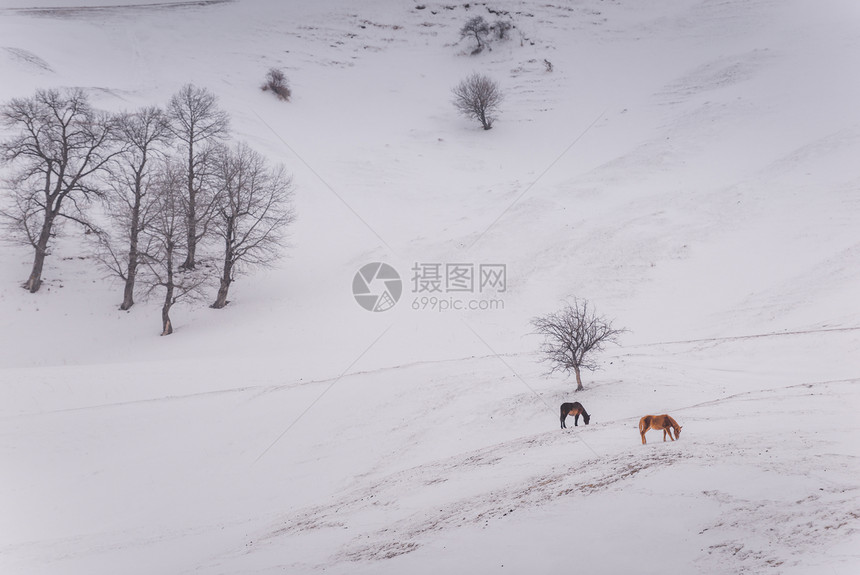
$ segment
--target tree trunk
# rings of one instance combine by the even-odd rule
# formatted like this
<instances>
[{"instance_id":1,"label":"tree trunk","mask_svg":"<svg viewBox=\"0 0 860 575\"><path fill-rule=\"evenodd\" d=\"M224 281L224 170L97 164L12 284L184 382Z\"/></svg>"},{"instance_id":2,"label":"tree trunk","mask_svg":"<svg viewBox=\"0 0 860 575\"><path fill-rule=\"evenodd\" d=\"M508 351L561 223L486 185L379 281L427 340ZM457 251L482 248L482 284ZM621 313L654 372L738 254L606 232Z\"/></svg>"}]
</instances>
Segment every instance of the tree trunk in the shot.
<instances>
[{"instance_id":1,"label":"tree trunk","mask_svg":"<svg viewBox=\"0 0 860 575\"><path fill-rule=\"evenodd\" d=\"M135 204L132 213L132 219L130 231L130 242L124 294L123 302L119 308L124 311L130 309L134 304L133 298L135 281L138 264L138 249L140 206L140 196L138 191L135 200Z\"/></svg>"},{"instance_id":2,"label":"tree trunk","mask_svg":"<svg viewBox=\"0 0 860 575\"><path fill-rule=\"evenodd\" d=\"M580 391L584 389L581 378L580 368L576 365L574 368L577 384L577 386L576 391Z\"/></svg>"},{"instance_id":3,"label":"tree trunk","mask_svg":"<svg viewBox=\"0 0 860 575\"><path fill-rule=\"evenodd\" d=\"M211 306L212 308L219 309L225 307L228 303L227 298L229 289L232 282L232 263L230 260L226 260L222 277L220 279L220 285L216 300Z\"/></svg>"},{"instance_id":4,"label":"tree trunk","mask_svg":"<svg viewBox=\"0 0 860 575\"><path fill-rule=\"evenodd\" d=\"M195 260L197 236L196 235L196 192L194 188L194 149L193 144L189 144L187 185L188 191L187 222L186 220L187 236L187 253L185 261L181 267L187 270L193 270L196 264Z\"/></svg>"},{"instance_id":5,"label":"tree trunk","mask_svg":"<svg viewBox=\"0 0 860 575\"><path fill-rule=\"evenodd\" d=\"M162 323L163 329L161 335L164 336L169 335L173 333L172 323L169 316L169 312L173 303L173 299L174 287L172 283L172 277L166 288L165 298L162 309Z\"/></svg>"},{"instance_id":6,"label":"tree trunk","mask_svg":"<svg viewBox=\"0 0 860 575\"><path fill-rule=\"evenodd\" d=\"M227 297L229 288L232 282L232 268L234 263L233 259L232 242L232 230L233 218L228 218L227 227L228 225L228 232L225 239L225 253L222 276L220 279L220 285L216 300L211 306L213 309L220 309L226 306L228 302Z\"/></svg>"},{"instance_id":7,"label":"tree trunk","mask_svg":"<svg viewBox=\"0 0 860 575\"><path fill-rule=\"evenodd\" d=\"M227 300L228 292L231 282L229 279L221 278L220 285L216 300L211 306L212 308L216 309L220 309L226 306L228 302Z\"/></svg>"},{"instance_id":8,"label":"tree trunk","mask_svg":"<svg viewBox=\"0 0 860 575\"><path fill-rule=\"evenodd\" d=\"M172 324L169 315L169 313L172 303L166 298L162 308L162 322L163 328L161 336L171 335L173 332Z\"/></svg>"},{"instance_id":9,"label":"tree trunk","mask_svg":"<svg viewBox=\"0 0 860 575\"><path fill-rule=\"evenodd\" d=\"M232 269L233 265L232 254L230 250L230 243L228 239L227 246L227 250L225 257L222 277L220 279L220 285L216 300L211 307L216 309L220 309L226 306L228 302L227 299L229 288L232 282Z\"/></svg>"},{"instance_id":10,"label":"tree trunk","mask_svg":"<svg viewBox=\"0 0 860 575\"><path fill-rule=\"evenodd\" d=\"M134 272L130 265L125 285L123 302L120 307L120 310L125 311L129 310L134 304L133 298L134 284Z\"/></svg>"},{"instance_id":11,"label":"tree trunk","mask_svg":"<svg viewBox=\"0 0 860 575\"><path fill-rule=\"evenodd\" d=\"M45 217L40 235L35 247L35 252L34 261L31 273L27 281L24 286L30 293L36 293L40 288L42 281L41 277L45 258L47 254L47 249L54 217L46 210Z\"/></svg>"},{"instance_id":12,"label":"tree trunk","mask_svg":"<svg viewBox=\"0 0 860 575\"><path fill-rule=\"evenodd\" d=\"M185 261L181 267L187 270L193 270L196 264L195 260L197 239L196 234L196 207L194 204L194 199L190 199L188 207L187 230L187 253Z\"/></svg>"},{"instance_id":13,"label":"tree trunk","mask_svg":"<svg viewBox=\"0 0 860 575\"><path fill-rule=\"evenodd\" d=\"M173 333L172 323L169 317L169 311L174 302L174 287L175 289L173 264L174 246L172 242L168 242L166 253L166 262L167 280L165 284L165 297L162 309L162 322L163 330L161 334L163 336L169 335Z\"/></svg>"}]
</instances>

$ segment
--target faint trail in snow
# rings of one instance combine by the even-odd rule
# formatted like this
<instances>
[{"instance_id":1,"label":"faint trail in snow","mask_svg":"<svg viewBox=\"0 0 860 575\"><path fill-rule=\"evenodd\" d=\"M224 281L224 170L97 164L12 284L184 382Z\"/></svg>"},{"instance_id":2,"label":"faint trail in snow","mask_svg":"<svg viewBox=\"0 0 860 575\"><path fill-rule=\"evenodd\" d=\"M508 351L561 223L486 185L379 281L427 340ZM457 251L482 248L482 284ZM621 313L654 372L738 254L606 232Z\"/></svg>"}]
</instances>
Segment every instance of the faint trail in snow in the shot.
<instances>
[{"instance_id":1,"label":"faint trail in snow","mask_svg":"<svg viewBox=\"0 0 860 575\"><path fill-rule=\"evenodd\" d=\"M380 374L391 371L475 360L500 359L504 355L516 357L529 354L523 353L493 354L435 360L418 361L344 373L332 378L301 380L284 383L252 385L219 389L182 394L176 394L104 403L41 411L36 411L0 416L0 421L34 417L39 416L144 404L156 404L161 402L190 400L220 395L249 393L256 392L249 399L258 398L270 393L302 387L327 384L331 385L335 380L345 377L361 376L372 374Z\"/></svg>"},{"instance_id":2,"label":"faint trail in snow","mask_svg":"<svg viewBox=\"0 0 860 575\"><path fill-rule=\"evenodd\" d=\"M98 6L99 5L59 7L38 7L0 8L0 12L10 12L42 17L58 17L63 18L67 17L101 13L134 10L159 10L204 7L212 5L231 3L236 0L184 0L186 1L168 2L160 3L156 2L133 4L122 4Z\"/></svg>"},{"instance_id":3,"label":"faint trail in snow","mask_svg":"<svg viewBox=\"0 0 860 575\"><path fill-rule=\"evenodd\" d=\"M30 51L14 47L3 47L2 49L15 61L28 67L36 69L40 71L53 73L55 71L46 61Z\"/></svg>"},{"instance_id":4,"label":"faint trail in snow","mask_svg":"<svg viewBox=\"0 0 860 575\"><path fill-rule=\"evenodd\" d=\"M752 391L732 394L712 400L673 409L673 411L682 411L696 409L701 407L717 405L729 401L745 397L751 398L757 395L762 396L788 390L803 388L813 388L827 385L853 383L860 383L860 377L844 379L820 381L814 382L805 382L793 384L782 387L777 387L766 389L758 389Z\"/></svg>"},{"instance_id":5,"label":"faint trail in snow","mask_svg":"<svg viewBox=\"0 0 860 575\"><path fill-rule=\"evenodd\" d=\"M25 419L39 416L78 412L83 411L105 409L150 403L154 404L169 401L177 401L191 399L246 392L255 389L254 385L247 387L235 388L220 390L216 390L179 395L173 395L100 404L88 405L83 406L49 410L38 412L30 412L0 417L0 421L19 419Z\"/></svg>"},{"instance_id":6,"label":"faint trail in snow","mask_svg":"<svg viewBox=\"0 0 860 575\"><path fill-rule=\"evenodd\" d=\"M805 335L822 333L860 331L860 326L853 327L831 328L825 328L767 333L707 338L645 343L623 346L626 348L650 347L664 345L673 345L697 343L724 342L773 337Z\"/></svg>"},{"instance_id":7,"label":"faint trail in snow","mask_svg":"<svg viewBox=\"0 0 860 575\"><path fill-rule=\"evenodd\" d=\"M284 430L253 462L252 466L255 464L273 448L311 409L317 403L338 383L351 368L375 346L394 325L391 324L366 348L355 359L349 366L322 391Z\"/></svg>"}]
</instances>

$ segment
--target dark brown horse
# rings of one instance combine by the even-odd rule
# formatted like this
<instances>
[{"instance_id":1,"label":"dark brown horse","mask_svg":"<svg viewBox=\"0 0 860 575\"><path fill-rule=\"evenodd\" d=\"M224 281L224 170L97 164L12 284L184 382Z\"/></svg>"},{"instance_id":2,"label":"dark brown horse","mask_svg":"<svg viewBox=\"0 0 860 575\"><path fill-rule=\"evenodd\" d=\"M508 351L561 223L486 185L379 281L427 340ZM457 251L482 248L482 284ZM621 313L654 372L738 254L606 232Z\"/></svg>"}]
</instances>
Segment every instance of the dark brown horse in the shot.
<instances>
[{"instance_id":1,"label":"dark brown horse","mask_svg":"<svg viewBox=\"0 0 860 575\"><path fill-rule=\"evenodd\" d=\"M645 433L651 429L663 431L663 441L665 442L667 433L671 440L679 439L682 427L669 415L664 414L659 416L651 415L647 415L641 418L639 424L639 429L642 441L642 444L646 444ZM673 429L675 435L673 438Z\"/></svg>"},{"instance_id":2,"label":"dark brown horse","mask_svg":"<svg viewBox=\"0 0 860 575\"><path fill-rule=\"evenodd\" d=\"M578 426L578 421L581 414L585 424L588 425L590 420L590 416L579 402L575 402L573 403L563 403L560 408L560 420L562 429L566 428L566 424L565 421L568 415L573 415L575 426Z\"/></svg>"}]
</instances>

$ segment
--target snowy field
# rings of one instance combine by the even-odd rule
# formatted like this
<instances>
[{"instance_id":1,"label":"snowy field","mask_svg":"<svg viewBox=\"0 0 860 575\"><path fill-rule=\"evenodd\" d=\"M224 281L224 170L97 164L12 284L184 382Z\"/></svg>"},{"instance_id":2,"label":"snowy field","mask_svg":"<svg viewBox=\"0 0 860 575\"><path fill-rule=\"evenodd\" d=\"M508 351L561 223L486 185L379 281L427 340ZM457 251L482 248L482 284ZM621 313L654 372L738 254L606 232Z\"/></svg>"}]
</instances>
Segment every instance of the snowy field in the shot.
<instances>
[{"instance_id":1,"label":"snowy field","mask_svg":"<svg viewBox=\"0 0 860 575\"><path fill-rule=\"evenodd\" d=\"M276 268L238 279L225 310L182 304L172 314L177 332L161 338L158 301L119 311L123 288L96 266L84 240L72 227L55 239L38 294L20 289L32 263L31 250L6 243L0 250L0 573L9 575L363 573L768 573L849 575L860 572L860 223L860 6L852 0L691 0L447 3L394 0L135 2L119 0L1 0L0 5L0 102L52 87L83 87L97 106L114 112L165 103L187 81L212 90L232 117L233 134L293 173L296 213L286 257ZM585 392L561 376L546 376L529 320L574 297L586 298L628 332L600 357L602 370L585 374ZM424 309L411 281L415 263L504 264L507 279L502 308L478 311ZM491 131L455 114L450 89L473 70L495 77L506 96ZM403 297L393 309L377 314L362 309L351 294L355 271L377 260L391 264L403 278ZM513 22L512 37L475 56L457 31L474 14ZM665 442L655 430L641 446L637 425L641 415L669 413L684 427L679 442ZM281 102L258 89L267 69L284 68L293 89L292 102ZM559 430L558 405L580 400L592 416L590 425Z\"/></svg>"}]
</instances>

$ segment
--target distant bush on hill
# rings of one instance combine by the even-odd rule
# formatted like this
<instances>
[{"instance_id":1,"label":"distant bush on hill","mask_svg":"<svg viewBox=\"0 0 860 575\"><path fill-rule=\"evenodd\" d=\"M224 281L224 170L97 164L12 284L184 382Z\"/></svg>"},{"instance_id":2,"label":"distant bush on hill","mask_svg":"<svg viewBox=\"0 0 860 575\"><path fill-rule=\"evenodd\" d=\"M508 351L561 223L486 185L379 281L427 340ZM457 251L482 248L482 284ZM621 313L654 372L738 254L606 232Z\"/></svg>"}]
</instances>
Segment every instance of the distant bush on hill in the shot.
<instances>
[{"instance_id":1,"label":"distant bush on hill","mask_svg":"<svg viewBox=\"0 0 860 575\"><path fill-rule=\"evenodd\" d=\"M291 97L291 91L286 77L282 70L276 68L272 68L267 72L265 81L261 88L264 91L270 91L276 95L280 100L289 101Z\"/></svg>"}]
</instances>

